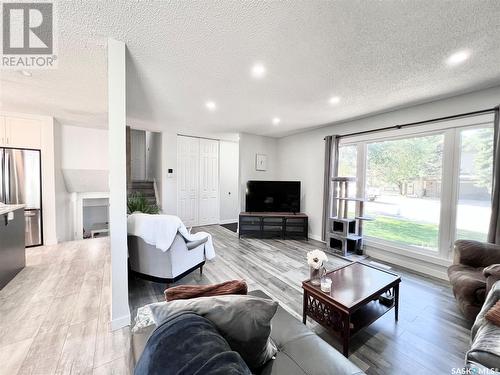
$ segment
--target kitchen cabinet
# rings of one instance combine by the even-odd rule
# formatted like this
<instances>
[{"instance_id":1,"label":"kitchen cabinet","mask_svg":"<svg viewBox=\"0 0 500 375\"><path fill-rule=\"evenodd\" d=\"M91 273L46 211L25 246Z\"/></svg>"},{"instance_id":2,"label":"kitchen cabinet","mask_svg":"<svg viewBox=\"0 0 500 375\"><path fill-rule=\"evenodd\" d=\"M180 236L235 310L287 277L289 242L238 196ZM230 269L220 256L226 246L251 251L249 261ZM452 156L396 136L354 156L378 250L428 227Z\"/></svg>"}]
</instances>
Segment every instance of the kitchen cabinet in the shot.
<instances>
[{"instance_id":1,"label":"kitchen cabinet","mask_svg":"<svg viewBox=\"0 0 500 375\"><path fill-rule=\"evenodd\" d=\"M42 125L40 121L33 119L10 117L3 117L5 140L3 146L7 147L37 149L41 149L41 135ZM0 138L2 137L1 128L0 126Z\"/></svg>"},{"instance_id":2,"label":"kitchen cabinet","mask_svg":"<svg viewBox=\"0 0 500 375\"><path fill-rule=\"evenodd\" d=\"M25 255L25 223L24 210L23 206L16 205L0 206L0 290L18 273L25 267L26 260Z\"/></svg>"}]
</instances>

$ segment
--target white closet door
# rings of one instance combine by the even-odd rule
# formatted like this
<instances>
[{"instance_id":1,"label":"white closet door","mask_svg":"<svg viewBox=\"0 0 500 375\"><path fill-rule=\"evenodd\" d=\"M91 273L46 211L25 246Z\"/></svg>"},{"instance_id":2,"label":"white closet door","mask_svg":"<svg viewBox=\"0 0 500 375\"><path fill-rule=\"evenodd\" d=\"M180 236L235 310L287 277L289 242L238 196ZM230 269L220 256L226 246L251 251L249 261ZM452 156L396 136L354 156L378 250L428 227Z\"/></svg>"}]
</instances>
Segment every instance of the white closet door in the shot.
<instances>
[{"instance_id":1,"label":"white closet door","mask_svg":"<svg viewBox=\"0 0 500 375\"><path fill-rule=\"evenodd\" d=\"M200 193L199 206L199 225L217 224L219 221L219 141L204 139L200 139L200 154L199 163L200 167L199 182Z\"/></svg>"},{"instance_id":2,"label":"white closet door","mask_svg":"<svg viewBox=\"0 0 500 375\"><path fill-rule=\"evenodd\" d=\"M178 194L178 215L186 226L193 226L198 225L199 218L198 214L199 206L199 139L190 137L177 136L177 168L178 174L177 178Z\"/></svg>"}]
</instances>

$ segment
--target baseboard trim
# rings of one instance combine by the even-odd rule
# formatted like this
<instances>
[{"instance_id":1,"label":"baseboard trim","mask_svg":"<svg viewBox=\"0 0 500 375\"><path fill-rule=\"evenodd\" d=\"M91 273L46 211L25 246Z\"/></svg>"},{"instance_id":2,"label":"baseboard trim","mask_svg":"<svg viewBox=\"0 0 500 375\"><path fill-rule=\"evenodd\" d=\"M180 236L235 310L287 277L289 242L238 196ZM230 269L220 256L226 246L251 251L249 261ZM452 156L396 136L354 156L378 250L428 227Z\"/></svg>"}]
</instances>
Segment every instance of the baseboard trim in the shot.
<instances>
[{"instance_id":1,"label":"baseboard trim","mask_svg":"<svg viewBox=\"0 0 500 375\"><path fill-rule=\"evenodd\" d=\"M111 331L114 331L130 325L131 323L131 317L130 313L112 320L111 321Z\"/></svg>"},{"instance_id":2,"label":"baseboard trim","mask_svg":"<svg viewBox=\"0 0 500 375\"><path fill-rule=\"evenodd\" d=\"M227 224L238 223L238 219L227 219L225 220L221 220L220 219L219 224Z\"/></svg>"},{"instance_id":3,"label":"baseboard trim","mask_svg":"<svg viewBox=\"0 0 500 375\"><path fill-rule=\"evenodd\" d=\"M324 243L327 243L321 239L321 236L310 233L309 232L308 237L311 239Z\"/></svg>"},{"instance_id":4,"label":"baseboard trim","mask_svg":"<svg viewBox=\"0 0 500 375\"><path fill-rule=\"evenodd\" d=\"M413 258L412 257L404 256L405 254L397 255L392 252L377 248L367 246L364 253L374 260L380 260L386 263L391 264L409 269L425 275L428 275L443 280L448 281L447 270L447 266Z\"/></svg>"}]
</instances>

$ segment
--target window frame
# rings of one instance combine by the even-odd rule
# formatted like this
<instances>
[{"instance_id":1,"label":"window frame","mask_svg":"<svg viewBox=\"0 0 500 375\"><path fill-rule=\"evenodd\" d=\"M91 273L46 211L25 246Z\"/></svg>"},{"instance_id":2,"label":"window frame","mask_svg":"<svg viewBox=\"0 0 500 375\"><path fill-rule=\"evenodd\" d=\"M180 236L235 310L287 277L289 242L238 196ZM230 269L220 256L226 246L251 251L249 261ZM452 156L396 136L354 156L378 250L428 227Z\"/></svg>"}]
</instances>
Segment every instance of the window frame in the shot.
<instances>
[{"instance_id":1,"label":"window frame","mask_svg":"<svg viewBox=\"0 0 500 375\"><path fill-rule=\"evenodd\" d=\"M459 185L461 150L461 132L465 130L490 126L494 126L494 114L488 113L438 122L432 122L425 124L398 129L379 131L350 136L342 136L339 140L339 147L355 145L357 149L357 163L356 168L357 176L357 191L358 197L365 197L367 157L367 146L371 143L409 138L443 134L442 175L440 205L440 218L438 232L438 251L415 246L393 242L374 237L365 236L365 243L368 247L381 248L389 251L414 255L414 257L451 259L453 252L453 244L455 240L456 232L457 213L459 194Z\"/></svg>"}]
</instances>

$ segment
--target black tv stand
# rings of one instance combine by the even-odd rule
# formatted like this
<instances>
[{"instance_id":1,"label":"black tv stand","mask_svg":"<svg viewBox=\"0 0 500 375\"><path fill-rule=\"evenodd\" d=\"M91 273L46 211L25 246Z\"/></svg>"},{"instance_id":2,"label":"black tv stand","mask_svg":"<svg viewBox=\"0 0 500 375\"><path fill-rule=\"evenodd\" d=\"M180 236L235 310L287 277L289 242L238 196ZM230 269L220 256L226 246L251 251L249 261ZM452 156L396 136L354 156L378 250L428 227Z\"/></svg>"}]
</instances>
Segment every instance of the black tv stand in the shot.
<instances>
[{"instance_id":1,"label":"black tv stand","mask_svg":"<svg viewBox=\"0 0 500 375\"><path fill-rule=\"evenodd\" d=\"M239 237L243 236L247 236L263 238L269 238L278 237L282 239L298 237L308 239L308 217L305 213L289 212L241 212L239 216Z\"/></svg>"}]
</instances>

